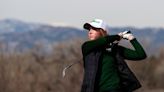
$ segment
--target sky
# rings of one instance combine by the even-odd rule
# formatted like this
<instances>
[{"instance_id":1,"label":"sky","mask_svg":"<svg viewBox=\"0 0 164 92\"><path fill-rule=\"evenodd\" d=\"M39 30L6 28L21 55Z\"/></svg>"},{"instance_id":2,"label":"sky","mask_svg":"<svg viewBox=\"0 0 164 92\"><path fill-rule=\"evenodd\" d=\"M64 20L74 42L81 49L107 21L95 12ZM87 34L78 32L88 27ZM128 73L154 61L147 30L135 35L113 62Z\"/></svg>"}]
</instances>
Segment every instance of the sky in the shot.
<instances>
[{"instance_id":1,"label":"sky","mask_svg":"<svg viewBox=\"0 0 164 92\"><path fill-rule=\"evenodd\" d=\"M74 26L80 28L82 28L83 24L92 20L96 18L103 19L108 25L114 27L121 26L125 26L146 27L163 27L164 29L164 0L0 0L0 20L7 19L17 19L28 22L45 23L47 24L69 26Z\"/></svg>"}]
</instances>

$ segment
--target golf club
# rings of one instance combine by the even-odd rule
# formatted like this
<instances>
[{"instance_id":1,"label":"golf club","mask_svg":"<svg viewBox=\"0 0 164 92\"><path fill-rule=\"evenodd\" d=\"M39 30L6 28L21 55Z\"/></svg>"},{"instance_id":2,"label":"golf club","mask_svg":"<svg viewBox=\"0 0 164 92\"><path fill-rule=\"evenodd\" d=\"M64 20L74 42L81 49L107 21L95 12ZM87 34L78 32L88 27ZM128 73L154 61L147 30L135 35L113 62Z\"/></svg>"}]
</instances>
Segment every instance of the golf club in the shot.
<instances>
[{"instance_id":1,"label":"golf club","mask_svg":"<svg viewBox=\"0 0 164 92\"><path fill-rule=\"evenodd\" d=\"M79 59L81 60L71 63L73 64L68 65L63 69L62 74L63 79L66 75L66 70L70 68L71 67L76 64L81 63L80 61L83 59ZM131 31L130 30L126 30L123 32L121 33L124 34L131 33ZM118 44L120 42L118 41L115 43Z\"/></svg>"},{"instance_id":2,"label":"golf club","mask_svg":"<svg viewBox=\"0 0 164 92\"><path fill-rule=\"evenodd\" d=\"M73 66L74 65L78 63L82 63L80 62L81 60L74 62L71 64L65 67L62 72L62 77L64 78L66 74L66 70Z\"/></svg>"}]
</instances>

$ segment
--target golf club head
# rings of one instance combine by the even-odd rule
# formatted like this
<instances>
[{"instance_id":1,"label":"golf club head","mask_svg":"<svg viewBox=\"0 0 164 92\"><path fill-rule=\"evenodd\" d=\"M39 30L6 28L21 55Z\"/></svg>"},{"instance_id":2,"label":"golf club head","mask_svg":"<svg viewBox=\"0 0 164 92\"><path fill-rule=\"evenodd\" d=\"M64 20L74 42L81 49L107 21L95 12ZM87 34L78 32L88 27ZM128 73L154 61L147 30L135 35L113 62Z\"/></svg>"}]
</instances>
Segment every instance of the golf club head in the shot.
<instances>
[{"instance_id":1,"label":"golf club head","mask_svg":"<svg viewBox=\"0 0 164 92\"><path fill-rule=\"evenodd\" d=\"M70 68L73 64L67 66L63 69L62 74L63 79L66 75L66 70Z\"/></svg>"},{"instance_id":2,"label":"golf club head","mask_svg":"<svg viewBox=\"0 0 164 92\"><path fill-rule=\"evenodd\" d=\"M80 61L76 61L78 62L73 62L73 63L65 67L62 72L62 77L64 78L66 75L66 70L73 66L74 65L80 63Z\"/></svg>"},{"instance_id":3,"label":"golf club head","mask_svg":"<svg viewBox=\"0 0 164 92\"><path fill-rule=\"evenodd\" d=\"M66 68L64 68L62 72L62 77L64 78L66 74Z\"/></svg>"}]
</instances>

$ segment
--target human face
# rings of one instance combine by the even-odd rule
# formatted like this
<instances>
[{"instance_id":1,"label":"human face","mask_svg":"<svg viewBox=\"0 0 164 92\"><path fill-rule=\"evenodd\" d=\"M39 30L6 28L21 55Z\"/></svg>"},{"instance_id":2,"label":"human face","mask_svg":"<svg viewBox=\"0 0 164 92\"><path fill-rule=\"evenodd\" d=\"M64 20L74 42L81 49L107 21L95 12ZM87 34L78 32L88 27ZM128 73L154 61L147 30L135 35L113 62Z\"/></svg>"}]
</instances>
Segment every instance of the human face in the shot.
<instances>
[{"instance_id":1,"label":"human face","mask_svg":"<svg viewBox=\"0 0 164 92\"><path fill-rule=\"evenodd\" d=\"M89 40L95 40L99 38L100 37L102 37L102 35L100 31L102 29L96 28L92 28L92 26L88 32L88 36Z\"/></svg>"}]
</instances>

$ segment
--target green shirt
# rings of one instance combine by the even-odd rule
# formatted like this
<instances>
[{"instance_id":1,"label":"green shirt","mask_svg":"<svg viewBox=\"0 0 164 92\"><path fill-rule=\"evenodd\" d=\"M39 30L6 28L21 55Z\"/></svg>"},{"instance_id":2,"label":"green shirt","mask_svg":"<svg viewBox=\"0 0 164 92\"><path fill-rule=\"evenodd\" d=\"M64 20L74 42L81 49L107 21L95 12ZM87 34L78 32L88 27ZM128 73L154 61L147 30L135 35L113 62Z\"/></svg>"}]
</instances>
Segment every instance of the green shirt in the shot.
<instances>
[{"instance_id":1,"label":"green shirt","mask_svg":"<svg viewBox=\"0 0 164 92\"><path fill-rule=\"evenodd\" d=\"M99 92L104 91L102 90L115 89L119 88L119 80L120 82L118 74L116 69L117 69L114 62L115 62L115 61L112 55L112 52L108 51L105 51L103 54L103 59L101 63L102 67L100 68L103 68L99 70L101 70L100 73L101 71L99 86Z\"/></svg>"}]
</instances>

